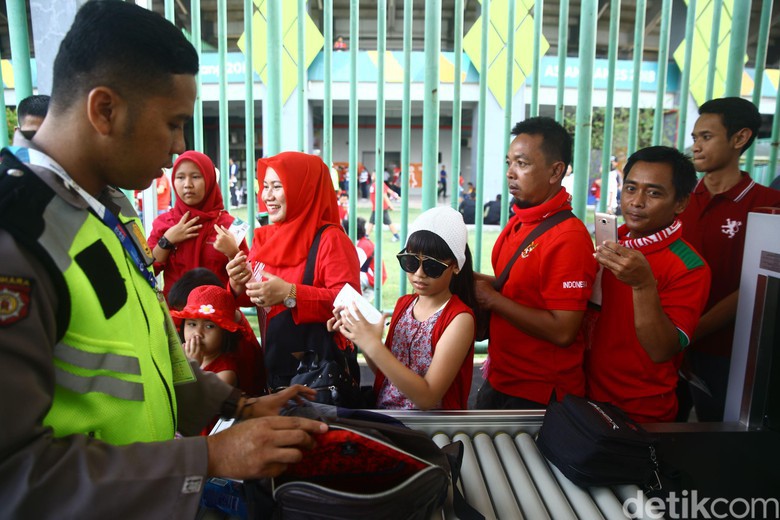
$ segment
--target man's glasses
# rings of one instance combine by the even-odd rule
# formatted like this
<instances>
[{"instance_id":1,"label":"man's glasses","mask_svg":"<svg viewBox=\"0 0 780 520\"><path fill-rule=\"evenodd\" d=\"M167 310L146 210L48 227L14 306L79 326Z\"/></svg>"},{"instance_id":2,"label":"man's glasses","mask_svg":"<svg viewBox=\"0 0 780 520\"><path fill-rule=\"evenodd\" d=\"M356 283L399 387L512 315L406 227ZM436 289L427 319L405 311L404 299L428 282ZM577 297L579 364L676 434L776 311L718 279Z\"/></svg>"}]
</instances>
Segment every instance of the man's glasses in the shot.
<instances>
[{"instance_id":1,"label":"man's glasses","mask_svg":"<svg viewBox=\"0 0 780 520\"><path fill-rule=\"evenodd\" d=\"M424 255L402 252L396 255L402 269L408 273L416 273L421 264L425 275L432 278L439 278L451 265L434 258Z\"/></svg>"}]
</instances>

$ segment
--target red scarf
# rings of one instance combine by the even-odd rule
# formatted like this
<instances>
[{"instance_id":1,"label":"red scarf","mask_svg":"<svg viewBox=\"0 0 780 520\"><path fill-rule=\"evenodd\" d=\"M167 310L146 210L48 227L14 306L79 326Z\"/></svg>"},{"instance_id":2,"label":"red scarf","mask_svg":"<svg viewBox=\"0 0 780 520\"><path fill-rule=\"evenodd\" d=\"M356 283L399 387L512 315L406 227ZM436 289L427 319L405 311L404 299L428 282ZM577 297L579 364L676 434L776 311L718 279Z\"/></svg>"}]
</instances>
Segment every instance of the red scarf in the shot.
<instances>
[{"instance_id":1,"label":"red scarf","mask_svg":"<svg viewBox=\"0 0 780 520\"><path fill-rule=\"evenodd\" d=\"M204 251L206 239L215 234L213 227L224 210L222 195L218 184L214 165L210 158L204 154L196 151L186 151L177 158L174 165L172 175L175 188L175 177L178 169L182 162L191 160L198 168L205 179L205 195L202 201L196 206L186 205L177 191L174 207L170 211L174 224L178 222L186 212L190 212L190 219L196 216L200 217L198 223L203 225L199 234L194 240L186 240L177 245L177 254L184 258L193 259L192 267L197 267L201 265L200 258L200 252Z\"/></svg>"},{"instance_id":2,"label":"red scarf","mask_svg":"<svg viewBox=\"0 0 780 520\"><path fill-rule=\"evenodd\" d=\"M319 157L298 152L285 152L275 156L258 160L257 173L258 184L262 188L267 168L271 167L280 178L286 199L286 213L284 222L261 227L255 230L253 246L249 258L251 262L262 262L270 266L286 267L299 265L305 261L317 230L328 222L340 226L337 199L331 179L329 169Z\"/></svg>"}]
</instances>

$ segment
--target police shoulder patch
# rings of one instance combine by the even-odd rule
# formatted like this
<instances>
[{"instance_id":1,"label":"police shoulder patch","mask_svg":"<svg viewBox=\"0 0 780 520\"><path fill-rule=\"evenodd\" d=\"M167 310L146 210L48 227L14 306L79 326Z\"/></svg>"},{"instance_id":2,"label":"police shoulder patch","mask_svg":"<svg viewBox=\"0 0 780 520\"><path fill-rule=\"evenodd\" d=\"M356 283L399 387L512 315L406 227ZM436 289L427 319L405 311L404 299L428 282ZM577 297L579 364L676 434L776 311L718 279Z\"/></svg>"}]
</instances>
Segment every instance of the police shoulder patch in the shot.
<instances>
[{"instance_id":1,"label":"police shoulder patch","mask_svg":"<svg viewBox=\"0 0 780 520\"><path fill-rule=\"evenodd\" d=\"M6 327L14 324L26 318L29 313L31 292L33 283L31 279L22 277L0 274L0 327Z\"/></svg>"}]
</instances>

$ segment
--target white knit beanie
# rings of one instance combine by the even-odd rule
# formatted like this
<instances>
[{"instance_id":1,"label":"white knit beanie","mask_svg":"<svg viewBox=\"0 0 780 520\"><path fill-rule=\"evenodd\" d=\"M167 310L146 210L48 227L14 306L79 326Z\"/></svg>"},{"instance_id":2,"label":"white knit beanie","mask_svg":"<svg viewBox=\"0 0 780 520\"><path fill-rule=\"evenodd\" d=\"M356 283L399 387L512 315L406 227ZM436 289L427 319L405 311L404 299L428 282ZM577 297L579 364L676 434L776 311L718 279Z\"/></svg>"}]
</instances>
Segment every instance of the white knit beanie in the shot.
<instances>
[{"instance_id":1,"label":"white knit beanie","mask_svg":"<svg viewBox=\"0 0 780 520\"><path fill-rule=\"evenodd\" d=\"M461 214L450 206L439 206L428 210L419 215L412 225L409 234L410 237L414 232L424 230L432 232L441 238L447 245L453 253L458 265L458 269L462 269L466 258L465 253L467 242L467 229Z\"/></svg>"}]
</instances>

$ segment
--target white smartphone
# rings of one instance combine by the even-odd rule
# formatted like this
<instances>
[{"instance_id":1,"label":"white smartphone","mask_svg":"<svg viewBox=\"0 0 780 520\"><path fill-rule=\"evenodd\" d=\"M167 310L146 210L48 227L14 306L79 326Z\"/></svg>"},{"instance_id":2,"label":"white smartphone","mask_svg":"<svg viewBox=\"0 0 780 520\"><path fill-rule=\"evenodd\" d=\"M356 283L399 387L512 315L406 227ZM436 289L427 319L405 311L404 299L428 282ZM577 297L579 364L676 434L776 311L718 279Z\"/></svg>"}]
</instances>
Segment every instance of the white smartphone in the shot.
<instances>
[{"instance_id":1,"label":"white smartphone","mask_svg":"<svg viewBox=\"0 0 780 520\"><path fill-rule=\"evenodd\" d=\"M595 215L595 238L596 246L603 244L603 242L607 240L617 242L617 215L596 212Z\"/></svg>"}]
</instances>

